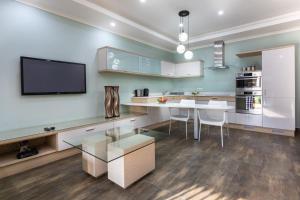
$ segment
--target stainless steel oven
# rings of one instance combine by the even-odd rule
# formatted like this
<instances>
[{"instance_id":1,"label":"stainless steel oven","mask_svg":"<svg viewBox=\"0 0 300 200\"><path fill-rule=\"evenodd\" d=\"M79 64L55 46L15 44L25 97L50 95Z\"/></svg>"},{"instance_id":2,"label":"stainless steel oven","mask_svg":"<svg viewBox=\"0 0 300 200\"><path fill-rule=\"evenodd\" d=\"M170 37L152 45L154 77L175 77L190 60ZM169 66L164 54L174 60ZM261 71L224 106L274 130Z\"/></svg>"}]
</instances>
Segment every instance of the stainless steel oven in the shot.
<instances>
[{"instance_id":1,"label":"stainless steel oven","mask_svg":"<svg viewBox=\"0 0 300 200\"><path fill-rule=\"evenodd\" d=\"M259 114L262 114L262 91L237 91L236 96L236 112L239 113Z\"/></svg>"},{"instance_id":2,"label":"stainless steel oven","mask_svg":"<svg viewBox=\"0 0 300 200\"><path fill-rule=\"evenodd\" d=\"M257 72L245 72L237 73L236 80L236 90L237 92L242 91L260 91L262 90L261 73L260 71L255 71Z\"/></svg>"}]
</instances>

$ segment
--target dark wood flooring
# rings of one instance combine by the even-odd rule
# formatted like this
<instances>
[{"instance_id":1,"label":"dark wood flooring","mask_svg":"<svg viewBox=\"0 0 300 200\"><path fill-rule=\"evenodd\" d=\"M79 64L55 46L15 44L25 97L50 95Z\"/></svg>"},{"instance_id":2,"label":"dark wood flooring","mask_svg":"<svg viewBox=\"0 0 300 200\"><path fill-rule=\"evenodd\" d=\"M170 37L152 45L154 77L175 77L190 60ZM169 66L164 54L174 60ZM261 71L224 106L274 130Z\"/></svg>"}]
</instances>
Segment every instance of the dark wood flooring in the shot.
<instances>
[{"instance_id":1,"label":"dark wood flooring","mask_svg":"<svg viewBox=\"0 0 300 200\"><path fill-rule=\"evenodd\" d=\"M81 171L81 156L77 155L60 161L0 180L0 200L36 200L82 200L101 199L105 200L134 199L140 200L153 199L182 199L213 200L226 199L281 200L300 200L300 137L293 138L235 130L230 130L230 137L225 137L223 150L221 147L219 129L215 128L210 128L210 134L202 133L202 141L199 143L192 138L192 125L189 129L190 138L186 142L184 124L175 123L172 134L169 138L167 126L159 128L163 133L157 136L156 151L156 170L151 173L125 190L116 185L108 180L106 175L95 179Z\"/></svg>"}]
</instances>

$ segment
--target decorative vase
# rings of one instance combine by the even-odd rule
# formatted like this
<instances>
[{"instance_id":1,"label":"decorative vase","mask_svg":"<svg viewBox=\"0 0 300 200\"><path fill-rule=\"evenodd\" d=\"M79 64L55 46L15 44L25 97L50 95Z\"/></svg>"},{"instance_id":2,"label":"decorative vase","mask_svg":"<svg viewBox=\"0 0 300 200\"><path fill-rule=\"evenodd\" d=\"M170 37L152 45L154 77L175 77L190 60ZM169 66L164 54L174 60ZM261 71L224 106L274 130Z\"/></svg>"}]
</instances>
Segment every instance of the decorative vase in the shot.
<instances>
[{"instance_id":1,"label":"decorative vase","mask_svg":"<svg viewBox=\"0 0 300 200\"><path fill-rule=\"evenodd\" d=\"M119 93L119 86L114 86L113 89L113 115L114 117L118 117L120 116L119 109L120 102Z\"/></svg>"},{"instance_id":2,"label":"decorative vase","mask_svg":"<svg viewBox=\"0 0 300 200\"><path fill-rule=\"evenodd\" d=\"M112 118L113 116L113 106L112 108L113 100L113 87L111 86L105 86L105 102L104 100L105 108L105 117L108 118Z\"/></svg>"},{"instance_id":3,"label":"decorative vase","mask_svg":"<svg viewBox=\"0 0 300 200\"><path fill-rule=\"evenodd\" d=\"M105 117L107 118L118 117L120 116L119 107L120 103L119 92L119 86L105 86L105 103L104 101L105 107Z\"/></svg>"}]
</instances>

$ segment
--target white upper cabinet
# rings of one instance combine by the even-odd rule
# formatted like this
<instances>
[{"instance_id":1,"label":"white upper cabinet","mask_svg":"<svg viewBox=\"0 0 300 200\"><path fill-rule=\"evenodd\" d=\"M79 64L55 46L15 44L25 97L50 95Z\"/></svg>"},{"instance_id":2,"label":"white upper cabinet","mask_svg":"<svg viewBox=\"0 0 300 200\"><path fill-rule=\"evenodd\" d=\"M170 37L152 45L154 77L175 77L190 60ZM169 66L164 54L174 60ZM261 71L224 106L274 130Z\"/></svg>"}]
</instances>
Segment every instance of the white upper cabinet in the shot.
<instances>
[{"instance_id":1,"label":"white upper cabinet","mask_svg":"<svg viewBox=\"0 0 300 200\"><path fill-rule=\"evenodd\" d=\"M264 51L262 53L262 74L263 78L262 80L264 97L272 98L273 97L281 97L288 98L290 97L295 98L295 49L294 45L289 47Z\"/></svg>"},{"instance_id":2,"label":"white upper cabinet","mask_svg":"<svg viewBox=\"0 0 300 200\"><path fill-rule=\"evenodd\" d=\"M192 62L180 63L176 64L175 69L176 78L177 77L191 77L202 76L203 74L203 65L201 61L194 61Z\"/></svg>"},{"instance_id":3,"label":"white upper cabinet","mask_svg":"<svg viewBox=\"0 0 300 200\"><path fill-rule=\"evenodd\" d=\"M203 74L203 61L198 61L182 63L178 64L144 56L118 49L110 47L103 47L98 50L98 55L99 73L107 72L122 73L139 75L146 76L153 76L171 78L193 77L202 76Z\"/></svg>"},{"instance_id":4,"label":"white upper cabinet","mask_svg":"<svg viewBox=\"0 0 300 200\"><path fill-rule=\"evenodd\" d=\"M161 61L161 75L166 76L175 76L175 63L168 62L164 61Z\"/></svg>"},{"instance_id":5,"label":"white upper cabinet","mask_svg":"<svg viewBox=\"0 0 300 200\"><path fill-rule=\"evenodd\" d=\"M262 72L263 94L263 127L282 129L295 130L295 46L288 46L290 47L278 48L280 49L267 50L262 52Z\"/></svg>"}]
</instances>

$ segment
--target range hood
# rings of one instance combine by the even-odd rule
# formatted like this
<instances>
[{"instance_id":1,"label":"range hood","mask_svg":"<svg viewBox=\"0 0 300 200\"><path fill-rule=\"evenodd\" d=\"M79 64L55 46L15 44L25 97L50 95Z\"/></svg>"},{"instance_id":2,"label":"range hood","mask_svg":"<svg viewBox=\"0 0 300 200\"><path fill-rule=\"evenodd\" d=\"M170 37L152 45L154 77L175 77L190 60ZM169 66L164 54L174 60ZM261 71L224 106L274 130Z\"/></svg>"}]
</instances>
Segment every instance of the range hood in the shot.
<instances>
[{"instance_id":1,"label":"range hood","mask_svg":"<svg viewBox=\"0 0 300 200\"><path fill-rule=\"evenodd\" d=\"M228 69L229 67L225 65L224 52L225 54L224 45L224 41L222 40L218 41L215 41L214 44L214 60L213 64L215 64L211 67L209 68L213 69Z\"/></svg>"}]
</instances>

